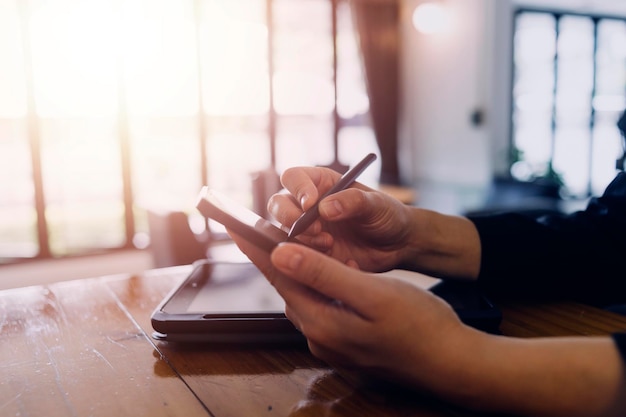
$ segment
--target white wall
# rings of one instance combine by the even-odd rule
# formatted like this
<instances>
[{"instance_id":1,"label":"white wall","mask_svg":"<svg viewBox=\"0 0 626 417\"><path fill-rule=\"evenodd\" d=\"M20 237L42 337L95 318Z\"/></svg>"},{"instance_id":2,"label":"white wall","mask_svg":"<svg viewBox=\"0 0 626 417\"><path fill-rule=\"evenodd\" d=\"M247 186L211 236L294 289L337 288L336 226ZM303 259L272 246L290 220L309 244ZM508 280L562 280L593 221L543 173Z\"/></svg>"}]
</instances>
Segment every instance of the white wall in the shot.
<instances>
[{"instance_id":1,"label":"white wall","mask_svg":"<svg viewBox=\"0 0 626 417\"><path fill-rule=\"evenodd\" d=\"M493 168L490 148L489 131L486 125L475 127L470 122L471 112L479 108L485 108L488 96L486 74L488 63L487 57L491 43L486 41L487 0L447 0L445 5L452 20L449 30L444 33L425 35L418 32L412 25L412 11L422 0L404 1L403 24L403 80L404 84L401 123L401 158L403 181L409 185L426 181L447 184L457 184L480 187L488 182Z\"/></svg>"}]
</instances>

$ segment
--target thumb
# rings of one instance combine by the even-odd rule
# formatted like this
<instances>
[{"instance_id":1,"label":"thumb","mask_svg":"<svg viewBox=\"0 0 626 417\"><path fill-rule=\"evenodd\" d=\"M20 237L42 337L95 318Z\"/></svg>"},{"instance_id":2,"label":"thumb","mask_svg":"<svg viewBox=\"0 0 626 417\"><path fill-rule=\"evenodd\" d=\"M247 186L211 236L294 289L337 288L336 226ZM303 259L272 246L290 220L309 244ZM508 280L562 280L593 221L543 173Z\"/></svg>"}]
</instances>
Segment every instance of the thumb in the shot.
<instances>
[{"instance_id":1,"label":"thumb","mask_svg":"<svg viewBox=\"0 0 626 417\"><path fill-rule=\"evenodd\" d=\"M350 307L357 313L365 318L370 318L373 304L379 301L378 294L385 292L380 289L381 282L372 275L363 272L340 262L319 252L299 244L285 243L280 245L271 253L271 262L281 273L331 299L337 300Z\"/></svg>"},{"instance_id":2,"label":"thumb","mask_svg":"<svg viewBox=\"0 0 626 417\"><path fill-rule=\"evenodd\" d=\"M320 203L318 207L319 212L322 218L333 221L345 219L367 217L376 212L382 208L377 202L376 193L372 193L365 189L355 188L350 188L331 195L323 199Z\"/></svg>"}]
</instances>

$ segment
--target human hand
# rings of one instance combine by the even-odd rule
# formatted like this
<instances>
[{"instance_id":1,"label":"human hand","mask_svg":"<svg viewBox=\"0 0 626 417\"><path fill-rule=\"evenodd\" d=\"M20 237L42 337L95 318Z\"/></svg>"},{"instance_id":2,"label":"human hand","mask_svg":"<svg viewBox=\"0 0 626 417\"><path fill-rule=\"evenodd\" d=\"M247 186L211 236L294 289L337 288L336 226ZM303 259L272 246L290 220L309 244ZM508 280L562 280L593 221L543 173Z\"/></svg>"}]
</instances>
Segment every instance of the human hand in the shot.
<instances>
[{"instance_id":1,"label":"human hand","mask_svg":"<svg viewBox=\"0 0 626 417\"><path fill-rule=\"evenodd\" d=\"M416 387L433 390L435 386L449 382L443 375L456 371L455 361L463 356L468 342L465 334L473 332L460 321L449 305L431 293L400 279L367 273L351 267L303 245L291 243L282 244L269 254L233 233L233 239L260 269L285 300L287 316L306 337L312 353L330 364L344 368L357 368L391 380L404 382Z\"/></svg>"},{"instance_id":2,"label":"human hand","mask_svg":"<svg viewBox=\"0 0 626 417\"><path fill-rule=\"evenodd\" d=\"M301 241L344 262L354 261L361 269L372 271L381 271L393 268L401 262L401 250L406 248L409 235L409 209L396 199L358 183L354 183L352 187L327 197L319 205L320 218L306 231L298 237ZM340 174L328 168L303 167L287 169L280 178L288 193L280 193L273 195L268 204L268 210L284 227L290 227L303 211L311 207L340 178Z\"/></svg>"},{"instance_id":3,"label":"human hand","mask_svg":"<svg viewBox=\"0 0 626 417\"><path fill-rule=\"evenodd\" d=\"M307 231L297 237L300 241L343 262L357 265L360 269L373 272L379 272L395 268L406 268L445 278L475 279L480 271L481 249L480 238L474 224L466 217L447 215L407 205L388 195L355 182L350 188L326 197L319 205L320 219L312 224ZM340 178L340 174L328 168L300 167L286 170L280 178L287 192L281 192L271 197L268 203L268 210L283 226L290 227L303 211L309 208Z\"/></svg>"},{"instance_id":4,"label":"human hand","mask_svg":"<svg viewBox=\"0 0 626 417\"><path fill-rule=\"evenodd\" d=\"M451 307L431 293L401 279L360 271L303 245L292 243L281 244L270 254L232 233L236 243L263 272L285 301L287 317L305 334L312 353L333 366L358 369L391 381L399 382L461 405L478 410L519 415L554 416L623 416L626 411L626 385L623 372L623 361L610 337L575 337L520 339L489 335L462 324Z\"/></svg>"}]
</instances>

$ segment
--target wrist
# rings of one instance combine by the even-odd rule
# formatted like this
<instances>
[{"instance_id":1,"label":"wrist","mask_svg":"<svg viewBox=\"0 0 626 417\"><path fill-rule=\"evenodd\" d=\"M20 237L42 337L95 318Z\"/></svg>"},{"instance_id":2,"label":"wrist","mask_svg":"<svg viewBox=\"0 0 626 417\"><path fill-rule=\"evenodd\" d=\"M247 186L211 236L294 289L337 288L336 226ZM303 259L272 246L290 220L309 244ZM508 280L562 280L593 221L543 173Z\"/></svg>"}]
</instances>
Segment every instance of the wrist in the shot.
<instances>
[{"instance_id":1,"label":"wrist","mask_svg":"<svg viewBox=\"0 0 626 417\"><path fill-rule=\"evenodd\" d=\"M626 406L622 361L609 337L572 337L533 339L519 339L492 335L468 329L475 334L466 335L463 340L455 340L459 348L451 353L450 367L442 367L441 375L448 379L435 393L445 399L471 409L492 412L502 412L517 415L550 416L591 416L620 415L616 410L624 410Z\"/></svg>"},{"instance_id":2,"label":"wrist","mask_svg":"<svg viewBox=\"0 0 626 417\"><path fill-rule=\"evenodd\" d=\"M401 253L402 265L408 268L441 277L467 278L474 279L478 276L480 269L480 238L474 225L469 219L458 216L447 215L424 209L412 208L408 228L410 232L407 243Z\"/></svg>"},{"instance_id":3,"label":"wrist","mask_svg":"<svg viewBox=\"0 0 626 417\"><path fill-rule=\"evenodd\" d=\"M440 370L432 388L435 395L452 402L472 408L482 402L485 390L482 379L484 370L480 364L484 363L484 359L494 347L494 336L476 330L463 324L461 328L455 336L446 342L445 352L441 356Z\"/></svg>"},{"instance_id":4,"label":"wrist","mask_svg":"<svg viewBox=\"0 0 626 417\"><path fill-rule=\"evenodd\" d=\"M436 347L436 352L429 356L427 361L421 356L412 360L412 367L408 375L408 383L441 399L470 408L473 408L484 400L485 386L483 378L481 363L488 351L492 348L490 336L459 322L438 334L442 336L437 340L431 340Z\"/></svg>"}]
</instances>

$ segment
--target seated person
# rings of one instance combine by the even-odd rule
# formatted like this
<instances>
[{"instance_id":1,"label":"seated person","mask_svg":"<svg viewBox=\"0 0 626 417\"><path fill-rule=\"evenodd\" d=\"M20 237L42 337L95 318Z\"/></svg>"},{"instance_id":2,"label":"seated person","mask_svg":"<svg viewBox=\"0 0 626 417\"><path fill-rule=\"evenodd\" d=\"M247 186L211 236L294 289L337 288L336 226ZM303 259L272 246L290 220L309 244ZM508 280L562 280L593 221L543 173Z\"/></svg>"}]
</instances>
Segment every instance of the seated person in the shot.
<instances>
[{"instance_id":1,"label":"seated person","mask_svg":"<svg viewBox=\"0 0 626 417\"><path fill-rule=\"evenodd\" d=\"M539 216L511 213L471 218L443 214L403 204L393 198L357 183L348 189L324 198L319 205L320 218L298 237L304 244L282 243L269 255L234 234L235 241L260 269L286 301L286 315L306 337L312 353L333 366L353 367L430 393L438 397L476 410L535 416L626 416L626 333L603 337L565 337L522 339L487 334L462 324L448 304L429 292L400 280L368 274L401 267L449 279L474 280L490 293L512 298L567 298L600 305L626 302L626 270L622 261L626 253L626 173L620 172L601 197L592 199L585 211ZM339 174L327 168L302 167L284 171L281 180L288 193L275 194L268 203L269 212L287 228L339 179Z\"/></svg>"}]
</instances>

